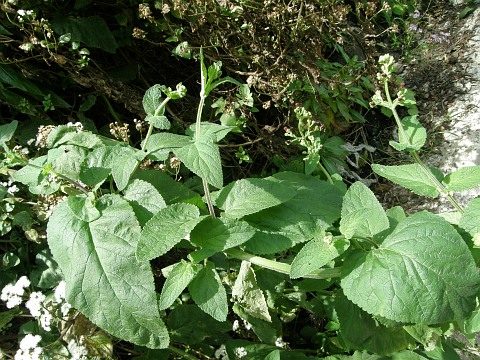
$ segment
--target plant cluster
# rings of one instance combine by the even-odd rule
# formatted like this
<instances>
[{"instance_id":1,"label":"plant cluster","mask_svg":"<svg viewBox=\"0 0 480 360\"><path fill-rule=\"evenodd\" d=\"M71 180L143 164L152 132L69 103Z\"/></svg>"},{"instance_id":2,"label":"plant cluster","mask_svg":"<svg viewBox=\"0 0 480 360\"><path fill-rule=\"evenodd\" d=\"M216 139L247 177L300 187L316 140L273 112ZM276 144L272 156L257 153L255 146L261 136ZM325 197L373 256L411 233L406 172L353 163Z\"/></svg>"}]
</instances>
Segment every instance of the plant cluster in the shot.
<instances>
[{"instance_id":1,"label":"plant cluster","mask_svg":"<svg viewBox=\"0 0 480 360\"><path fill-rule=\"evenodd\" d=\"M299 135L290 134L291 140L305 148L305 166L301 172L281 171L267 177L243 178L224 185L223 168L218 143L238 127L203 121L202 111L210 93L225 83L242 84L229 77L222 77L219 62L206 67L200 50L200 99L195 122L182 134L167 131L172 127L165 111L167 103L186 96L186 87L179 83L175 90L158 84L146 90L142 103L148 130L138 147L84 130L78 125L42 128L37 139L45 152L28 157L15 149L17 121L0 126L2 172L12 183L1 187L4 199L10 199L15 185L27 187L32 196L55 196L57 203L48 218L47 241L34 246L47 268L29 266L17 261L2 270L12 281L3 281L2 299L10 310L2 313L2 331L12 325L16 316L27 313L19 307L28 293L26 306L32 317L17 329L24 337L19 346L18 357L39 355L50 358L120 357L112 349L117 338L136 345L128 351L145 360L179 356L188 359L310 359L381 358L385 355L408 359L455 358L458 344L447 336L453 331L460 331L474 342L474 333L480 330L479 304L480 276L478 270L479 257L480 203L476 198L464 209L455 202L453 193L480 185L480 167L468 167L446 175L425 165L416 153L426 141L426 133L414 114L400 119L396 108L415 105L413 94L400 85L395 99L389 93L395 78L393 57L386 55L380 58L379 86L370 105L386 107L398 124L398 137L390 146L411 155L415 163L397 166L372 165L374 172L429 198L444 195L455 205L455 212L440 217L426 211L407 216L401 207L384 210L372 192L360 181L348 187L338 174L330 174L324 166L320 131L307 110L298 106ZM178 181L162 170L173 157L192 173ZM21 249L31 243L12 237L3 246L7 253L25 258ZM35 283L25 278L29 270L41 271ZM55 329L59 335L52 336L48 329Z\"/></svg>"}]
</instances>

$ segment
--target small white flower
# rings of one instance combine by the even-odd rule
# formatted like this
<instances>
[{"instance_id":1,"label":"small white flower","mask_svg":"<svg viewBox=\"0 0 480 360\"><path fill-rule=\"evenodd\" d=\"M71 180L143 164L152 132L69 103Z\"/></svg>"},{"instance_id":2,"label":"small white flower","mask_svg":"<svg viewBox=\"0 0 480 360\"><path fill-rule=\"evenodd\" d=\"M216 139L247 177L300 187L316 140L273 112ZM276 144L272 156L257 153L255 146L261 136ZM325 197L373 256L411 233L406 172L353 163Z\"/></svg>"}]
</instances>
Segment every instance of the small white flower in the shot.
<instances>
[{"instance_id":1,"label":"small white flower","mask_svg":"<svg viewBox=\"0 0 480 360\"><path fill-rule=\"evenodd\" d=\"M244 326L247 331L251 329L251 327L252 327L250 323L245 320L243 320L244 324Z\"/></svg>"},{"instance_id":2,"label":"small white flower","mask_svg":"<svg viewBox=\"0 0 480 360\"><path fill-rule=\"evenodd\" d=\"M21 304L23 295L25 291L24 289L30 285L30 282L26 276L21 276L18 280L15 285L11 284L7 284L2 290L0 297L1 300L7 302L6 304L7 308L12 308Z\"/></svg>"},{"instance_id":3,"label":"small white flower","mask_svg":"<svg viewBox=\"0 0 480 360\"><path fill-rule=\"evenodd\" d=\"M247 356L248 353L247 352L244 347L238 347L240 348L236 348L234 352L235 352L235 354L238 358L242 358L246 356Z\"/></svg>"},{"instance_id":4,"label":"small white flower","mask_svg":"<svg viewBox=\"0 0 480 360\"><path fill-rule=\"evenodd\" d=\"M63 316L67 316L69 312L72 307L68 302L65 302L61 305L60 310Z\"/></svg>"},{"instance_id":5,"label":"small white flower","mask_svg":"<svg viewBox=\"0 0 480 360\"><path fill-rule=\"evenodd\" d=\"M21 9L17 11L17 14L22 17L26 15L26 14L25 10Z\"/></svg>"},{"instance_id":6,"label":"small white flower","mask_svg":"<svg viewBox=\"0 0 480 360\"><path fill-rule=\"evenodd\" d=\"M55 289L54 294L54 296L57 302L60 303L64 301L65 299L65 292L66 282L62 280Z\"/></svg>"},{"instance_id":7,"label":"small white flower","mask_svg":"<svg viewBox=\"0 0 480 360\"><path fill-rule=\"evenodd\" d=\"M44 295L40 292L32 292L29 299L26 303L25 305L29 310L32 316L37 317L38 317L42 314L42 310L43 308L42 303L45 299L45 295Z\"/></svg>"},{"instance_id":8,"label":"small white flower","mask_svg":"<svg viewBox=\"0 0 480 360\"><path fill-rule=\"evenodd\" d=\"M71 357L71 359L76 360L82 360L87 359L88 352L87 348L83 345L82 338L78 343L73 339L68 343L67 348L70 353Z\"/></svg>"},{"instance_id":9,"label":"small white flower","mask_svg":"<svg viewBox=\"0 0 480 360\"><path fill-rule=\"evenodd\" d=\"M277 338L275 344L276 346L282 348L286 348L284 347L288 344L282 339L284 338L281 337Z\"/></svg>"},{"instance_id":10,"label":"small white flower","mask_svg":"<svg viewBox=\"0 0 480 360\"><path fill-rule=\"evenodd\" d=\"M40 360L40 357L43 351L42 347L36 347L41 340L41 336L37 335L27 334L21 341L19 345L20 349L16 352L15 356L15 360Z\"/></svg>"},{"instance_id":11,"label":"small white flower","mask_svg":"<svg viewBox=\"0 0 480 360\"><path fill-rule=\"evenodd\" d=\"M14 195L14 193L19 191L19 188L15 185L12 186L7 189L8 190L6 191L12 195Z\"/></svg>"},{"instance_id":12,"label":"small white flower","mask_svg":"<svg viewBox=\"0 0 480 360\"><path fill-rule=\"evenodd\" d=\"M50 312L49 312L44 309L41 310L43 310L41 315L40 318L39 317L41 327L46 331L49 332L51 331L51 326L52 318L53 318Z\"/></svg>"},{"instance_id":13,"label":"small white flower","mask_svg":"<svg viewBox=\"0 0 480 360\"><path fill-rule=\"evenodd\" d=\"M239 329L240 325L238 320L234 320L232 328L233 331L237 331Z\"/></svg>"}]
</instances>

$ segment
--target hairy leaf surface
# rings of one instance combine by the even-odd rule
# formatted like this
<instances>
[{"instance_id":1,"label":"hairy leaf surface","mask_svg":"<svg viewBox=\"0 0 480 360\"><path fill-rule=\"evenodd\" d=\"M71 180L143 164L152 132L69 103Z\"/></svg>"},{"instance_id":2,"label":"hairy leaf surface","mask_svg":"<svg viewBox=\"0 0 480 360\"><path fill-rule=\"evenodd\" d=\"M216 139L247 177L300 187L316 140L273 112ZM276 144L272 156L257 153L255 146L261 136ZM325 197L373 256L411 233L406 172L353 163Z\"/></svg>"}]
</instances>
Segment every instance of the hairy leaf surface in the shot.
<instances>
[{"instance_id":1,"label":"hairy leaf surface","mask_svg":"<svg viewBox=\"0 0 480 360\"><path fill-rule=\"evenodd\" d=\"M182 260L182 261L174 265L170 272L169 271L168 277L163 286L162 291L159 298L159 309L162 310L166 309L171 306L178 297L188 285L190 282L198 273L201 270L202 266L186 262L187 261Z\"/></svg>"},{"instance_id":2,"label":"hairy leaf surface","mask_svg":"<svg viewBox=\"0 0 480 360\"><path fill-rule=\"evenodd\" d=\"M163 198L154 186L147 182L139 179L133 179L124 191L124 197L128 200L134 211L139 221L142 226L148 221L159 211L167 206Z\"/></svg>"},{"instance_id":3,"label":"hairy leaf surface","mask_svg":"<svg viewBox=\"0 0 480 360\"><path fill-rule=\"evenodd\" d=\"M476 187L480 185L480 166L469 166L461 168L446 176L443 180L443 182L447 187L449 191L462 191L471 189Z\"/></svg>"},{"instance_id":4,"label":"hairy leaf surface","mask_svg":"<svg viewBox=\"0 0 480 360\"><path fill-rule=\"evenodd\" d=\"M427 212L420 212L399 223L393 232L387 236L379 248L366 252L360 252L346 258L341 283L345 295L353 302L369 313L397 321L424 324L432 324L463 319L469 316L475 305L475 297L480 287L480 279L475 263L467 246L455 229L442 218Z\"/></svg>"},{"instance_id":5,"label":"hairy leaf surface","mask_svg":"<svg viewBox=\"0 0 480 360\"><path fill-rule=\"evenodd\" d=\"M392 166L387 166L376 164L372 165L372 170L377 174L385 178L410 190L416 194L433 198L436 198L439 194L434 182L423 170L420 165L415 164ZM442 181L443 176L439 170L434 168L430 168L437 180Z\"/></svg>"},{"instance_id":6,"label":"hairy leaf surface","mask_svg":"<svg viewBox=\"0 0 480 360\"><path fill-rule=\"evenodd\" d=\"M348 240L342 239L334 242L330 237L321 237L312 240L305 244L295 257L291 265L290 277L293 279L301 277L325 265L340 255L347 249L349 244Z\"/></svg>"},{"instance_id":7,"label":"hairy leaf surface","mask_svg":"<svg viewBox=\"0 0 480 360\"><path fill-rule=\"evenodd\" d=\"M280 182L267 179L261 179L254 178L250 179L244 179L236 181L228 185L219 192L216 197L215 202L218 207L223 210L228 217L236 218L240 218L247 215L256 213L260 211L280 204L292 198L295 194L295 189Z\"/></svg>"},{"instance_id":8,"label":"hairy leaf surface","mask_svg":"<svg viewBox=\"0 0 480 360\"><path fill-rule=\"evenodd\" d=\"M418 122L416 114L415 116L408 116L403 118L401 122L403 127L406 138L404 137L402 132L398 130L398 137L400 142L390 141L389 144L395 149L399 151L403 151L420 150L425 143L427 135L425 128Z\"/></svg>"},{"instance_id":9,"label":"hairy leaf surface","mask_svg":"<svg viewBox=\"0 0 480 360\"><path fill-rule=\"evenodd\" d=\"M340 231L348 239L355 237L371 238L375 235L389 228L389 222L386 213L372 191L360 182L355 182L348 190L344 197L342 208L342 215L340 223Z\"/></svg>"},{"instance_id":10,"label":"hairy leaf surface","mask_svg":"<svg viewBox=\"0 0 480 360\"><path fill-rule=\"evenodd\" d=\"M211 185L219 189L223 187L223 175L220 154L218 147L213 141L212 137L202 137L191 144L175 150L175 154L185 165L188 169L206 181Z\"/></svg>"},{"instance_id":11,"label":"hairy leaf surface","mask_svg":"<svg viewBox=\"0 0 480 360\"><path fill-rule=\"evenodd\" d=\"M138 261L135 256L135 247L141 232L132 209L119 195L106 195L97 200L96 206L102 217L88 223L77 218L65 202L57 206L50 219L47 230L49 246L64 275L67 284L66 299L93 322L113 335L139 345L151 348L164 348L168 346L169 340L168 333L159 315L153 279L149 263Z\"/></svg>"},{"instance_id":12,"label":"hairy leaf surface","mask_svg":"<svg viewBox=\"0 0 480 360\"><path fill-rule=\"evenodd\" d=\"M246 222L241 220L232 220L221 218L217 218L207 217L195 227L191 233L190 238L191 242L201 247L216 251L220 251L240 245L247 241L255 234L256 230Z\"/></svg>"},{"instance_id":13,"label":"hairy leaf surface","mask_svg":"<svg viewBox=\"0 0 480 360\"><path fill-rule=\"evenodd\" d=\"M191 204L184 204L180 203L170 205L162 209L151 218L146 224L142 231L140 239L137 248L136 253L139 260L151 260L164 254L170 250L176 244L186 237L196 225L202 219L199 215L199 209L195 206Z\"/></svg>"},{"instance_id":14,"label":"hairy leaf surface","mask_svg":"<svg viewBox=\"0 0 480 360\"><path fill-rule=\"evenodd\" d=\"M225 289L222 284L220 277L215 269L215 265L211 262L207 262L206 267L203 268L190 283L188 287L191 295L193 299L200 309L218 321L222 322L226 320L228 312L228 308L227 295Z\"/></svg>"}]
</instances>

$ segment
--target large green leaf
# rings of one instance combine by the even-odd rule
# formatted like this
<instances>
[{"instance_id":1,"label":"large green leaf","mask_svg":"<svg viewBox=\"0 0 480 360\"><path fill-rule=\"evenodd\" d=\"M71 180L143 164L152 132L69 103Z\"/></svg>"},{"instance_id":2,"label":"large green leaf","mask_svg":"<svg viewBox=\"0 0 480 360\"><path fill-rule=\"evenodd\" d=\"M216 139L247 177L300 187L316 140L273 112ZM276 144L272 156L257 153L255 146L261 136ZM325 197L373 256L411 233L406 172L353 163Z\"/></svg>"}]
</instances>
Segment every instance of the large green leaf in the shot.
<instances>
[{"instance_id":1,"label":"large green leaf","mask_svg":"<svg viewBox=\"0 0 480 360\"><path fill-rule=\"evenodd\" d=\"M219 189L223 187L223 175L220 154L218 147L213 141L213 138L209 137L201 137L201 138L190 144L174 151L176 156L181 160L188 169L206 181L206 182Z\"/></svg>"},{"instance_id":2,"label":"large green leaf","mask_svg":"<svg viewBox=\"0 0 480 360\"><path fill-rule=\"evenodd\" d=\"M216 218L208 217L198 224L193 230L190 235L191 242L199 246L218 252L233 247L238 246L249 240L256 232L254 228L244 221L240 220L231 220L223 218Z\"/></svg>"},{"instance_id":3,"label":"large green leaf","mask_svg":"<svg viewBox=\"0 0 480 360\"><path fill-rule=\"evenodd\" d=\"M115 53L118 47L115 38L108 27L105 21L102 17L97 15L84 18L76 18L61 16L54 19L51 25L53 29L58 35L71 34L71 40L84 43L86 46L94 48L99 48L107 52Z\"/></svg>"},{"instance_id":4,"label":"large green leaf","mask_svg":"<svg viewBox=\"0 0 480 360\"><path fill-rule=\"evenodd\" d=\"M376 164L372 165L372 170L377 174L385 178L410 190L419 195L436 198L439 194L434 181L419 164L413 164L393 166L387 166ZM434 168L429 168L433 172L433 176L439 181L442 181L443 176L439 170Z\"/></svg>"},{"instance_id":5,"label":"large green leaf","mask_svg":"<svg viewBox=\"0 0 480 360\"><path fill-rule=\"evenodd\" d=\"M295 188L270 179L251 178L239 180L229 184L216 195L215 203L221 209L225 211L225 215L232 218L240 218L250 214L257 213L262 210L273 207L291 199L295 194Z\"/></svg>"},{"instance_id":6,"label":"large green leaf","mask_svg":"<svg viewBox=\"0 0 480 360\"><path fill-rule=\"evenodd\" d=\"M200 216L199 209L195 206L191 204L184 204L180 203L170 205L162 209L153 216L146 224L142 231L136 253L139 260L150 260L160 256L166 253L176 244L186 237L190 232L202 219Z\"/></svg>"},{"instance_id":7,"label":"large green leaf","mask_svg":"<svg viewBox=\"0 0 480 360\"><path fill-rule=\"evenodd\" d=\"M211 262L207 262L206 266L202 269L190 283L188 288L193 299L200 309L211 316L216 320L222 322L226 320L228 312L228 306L226 290L223 286L219 276L215 269L215 265Z\"/></svg>"},{"instance_id":8,"label":"large green leaf","mask_svg":"<svg viewBox=\"0 0 480 360\"><path fill-rule=\"evenodd\" d=\"M447 187L449 191L462 191L471 189L476 187L480 185L480 166L469 166L461 168L446 176L443 180L443 182Z\"/></svg>"},{"instance_id":9,"label":"large green leaf","mask_svg":"<svg viewBox=\"0 0 480 360\"><path fill-rule=\"evenodd\" d=\"M335 300L335 308L340 324L340 331L350 348L361 350L365 350L376 354L385 355L405 349L413 340L402 327L387 327L375 320L372 316L361 309L349 300L341 293L337 293Z\"/></svg>"},{"instance_id":10,"label":"large green leaf","mask_svg":"<svg viewBox=\"0 0 480 360\"><path fill-rule=\"evenodd\" d=\"M280 182L284 188L290 188L288 195L290 196L293 189L294 196L279 205L266 209L254 214L246 216L244 220L261 231L246 243L248 250L260 254L271 253L287 249L295 244L304 242L323 235L324 230L340 217L342 198L342 192L336 187L315 177L291 172L280 172L267 180ZM253 202L254 197L249 201ZM244 196L249 196L247 192Z\"/></svg>"},{"instance_id":11,"label":"large green leaf","mask_svg":"<svg viewBox=\"0 0 480 360\"><path fill-rule=\"evenodd\" d=\"M294 279L301 277L325 265L343 253L349 247L349 241L344 239L334 241L331 236L326 236L324 237L316 238L307 243L297 254L291 264L290 277Z\"/></svg>"},{"instance_id":12,"label":"large green leaf","mask_svg":"<svg viewBox=\"0 0 480 360\"><path fill-rule=\"evenodd\" d=\"M370 314L378 315L395 321L425 324L432 324L463 319L469 316L475 305L475 299L480 286L480 277L471 253L462 238L452 226L442 218L427 212L420 212L399 223L393 232L387 236L379 248L366 252L358 252L346 258L343 270L341 285L346 296L354 303Z\"/></svg>"},{"instance_id":13,"label":"large green leaf","mask_svg":"<svg viewBox=\"0 0 480 360\"><path fill-rule=\"evenodd\" d=\"M160 310L166 309L172 305L177 298L189 284L191 281L198 273L203 266L187 262L183 260L182 261L174 265L170 272L169 271L168 277L163 286L162 291L159 298L159 306Z\"/></svg>"},{"instance_id":14,"label":"large green leaf","mask_svg":"<svg viewBox=\"0 0 480 360\"><path fill-rule=\"evenodd\" d=\"M55 259L64 274L67 285L66 292L66 300L97 325L117 337L150 348L166 348L169 343L168 333L159 315L153 277L149 263L138 261L135 256L135 248L140 235L140 229L130 205L118 195L107 195L97 200L96 205L101 217L88 223L79 219L73 213L65 202L57 206L50 219L47 227L48 243Z\"/></svg>"},{"instance_id":15,"label":"large green leaf","mask_svg":"<svg viewBox=\"0 0 480 360\"><path fill-rule=\"evenodd\" d=\"M342 206L342 215L340 223L340 231L348 239L355 237L370 238L389 228L389 222L386 213L372 191L360 182L355 182L349 189L345 195Z\"/></svg>"}]
</instances>

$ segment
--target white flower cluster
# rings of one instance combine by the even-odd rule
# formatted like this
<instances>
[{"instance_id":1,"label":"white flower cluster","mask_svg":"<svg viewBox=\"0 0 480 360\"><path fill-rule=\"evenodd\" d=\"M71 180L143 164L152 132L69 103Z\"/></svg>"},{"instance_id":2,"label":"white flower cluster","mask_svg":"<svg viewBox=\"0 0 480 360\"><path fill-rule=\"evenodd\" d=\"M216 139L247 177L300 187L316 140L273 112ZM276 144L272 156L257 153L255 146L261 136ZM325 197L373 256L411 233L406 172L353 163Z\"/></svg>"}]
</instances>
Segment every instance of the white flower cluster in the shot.
<instances>
[{"instance_id":1,"label":"white flower cluster","mask_svg":"<svg viewBox=\"0 0 480 360\"><path fill-rule=\"evenodd\" d=\"M71 308L71 305L65 301L65 282L61 281L54 291L54 299L49 299L42 293L37 291L31 293L28 300L25 304L25 307L29 310L31 315L38 320L40 324L45 331L51 331L51 326L54 314L59 310L62 316L67 316ZM3 289L1 293L1 300L6 301L7 308L12 308L21 304L25 290L30 284L30 282L26 276L22 276L15 284L7 284Z\"/></svg>"},{"instance_id":2,"label":"white flower cluster","mask_svg":"<svg viewBox=\"0 0 480 360\"><path fill-rule=\"evenodd\" d=\"M7 182L0 182L0 185L2 185L7 188L7 193L10 193L8 194L13 195L20 190L19 189L15 184L13 184L11 180Z\"/></svg>"},{"instance_id":3,"label":"white flower cluster","mask_svg":"<svg viewBox=\"0 0 480 360\"><path fill-rule=\"evenodd\" d=\"M228 354L227 354L225 345L223 344L214 352L215 359L224 360L229 360Z\"/></svg>"},{"instance_id":4,"label":"white flower cluster","mask_svg":"<svg viewBox=\"0 0 480 360\"><path fill-rule=\"evenodd\" d=\"M84 338L85 337L81 336L79 342L77 342L73 339L68 342L67 348L71 356L71 358L69 359L76 360L87 360L88 350L84 345Z\"/></svg>"},{"instance_id":5,"label":"white flower cluster","mask_svg":"<svg viewBox=\"0 0 480 360\"><path fill-rule=\"evenodd\" d=\"M15 284L7 284L2 290L0 297L1 301L6 301L6 306L10 309L21 304L22 302L22 297L24 294L26 287L30 286L30 282L26 276L21 276Z\"/></svg>"},{"instance_id":6,"label":"white flower cluster","mask_svg":"<svg viewBox=\"0 0 480 360\"><path fill-rule=\"evenodd\" d=\"M44 350L42 348L37 346L41 340L41 335L36 335L28 334L20 341L19 348L16 353L14 359L17 360L40 360L40 356Z\"/></svg>"},{"instance_id":7,"label":"white flower cluster","mask_svg":"<svg viewBox=\"0 0 480 360\"><path fill-rule=\"evenodd\" d=\"M76 131L79 132L83 130L83 124L79 122L74 122L76 123L70 122L69 122L65 125L68 127L74 127L78 130Z\"/></svg>"},{"instance_id":8,"label":"white flower cluster","mask_svg":"<svg viewBox=\"0 0 480 360\"><path fill-rule=\"evenodd\" d=\"M17 11L17 18L20 23L24 22L27 19L34 19L36 16L35 12L32 10L26 10L20 9L18 10Z\"/></svg>"}]
</instances>

